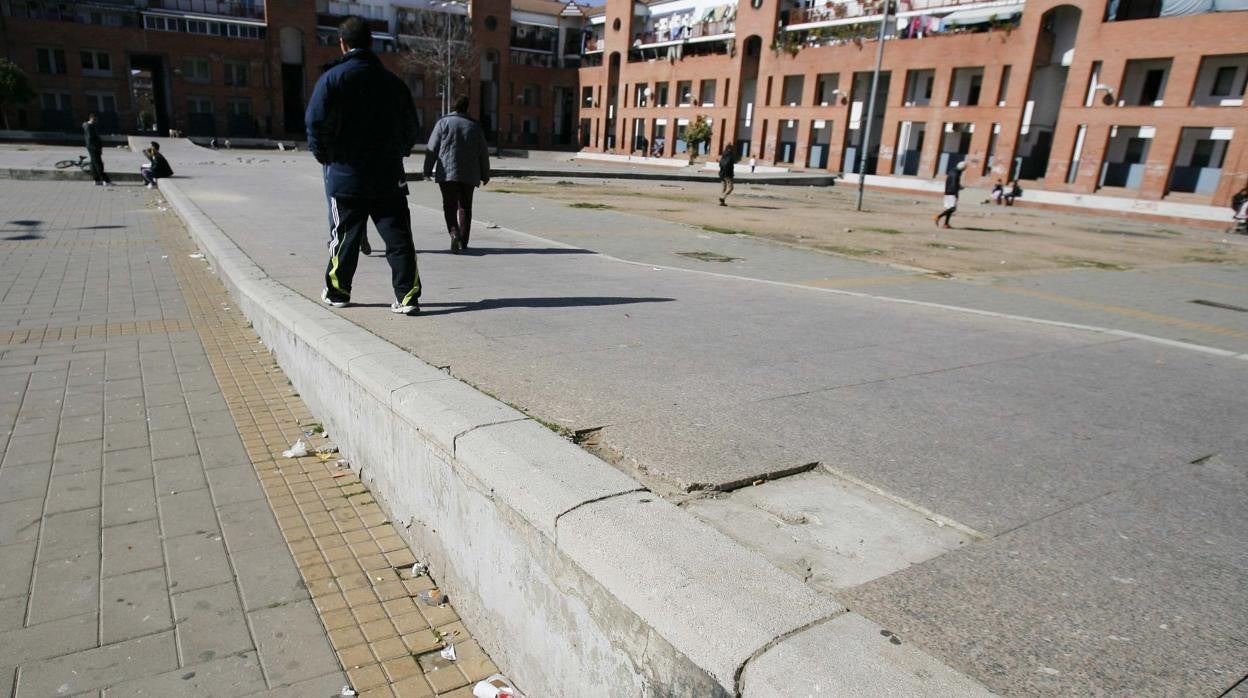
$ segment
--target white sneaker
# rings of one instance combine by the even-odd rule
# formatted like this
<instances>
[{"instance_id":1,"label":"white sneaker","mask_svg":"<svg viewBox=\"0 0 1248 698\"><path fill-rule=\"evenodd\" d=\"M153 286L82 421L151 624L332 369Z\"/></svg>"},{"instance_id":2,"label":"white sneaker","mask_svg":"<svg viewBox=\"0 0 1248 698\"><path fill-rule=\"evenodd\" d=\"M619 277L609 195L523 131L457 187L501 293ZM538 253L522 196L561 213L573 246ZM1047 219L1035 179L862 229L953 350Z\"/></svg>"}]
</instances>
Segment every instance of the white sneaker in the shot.
<instances>
[{"instance_id":1,"label":"white sneaker","mask_svg":"<svg viewBox=\"0 0 1248 698\"><path fill-rule=\"evenodd\" d=\"M403 305L396 301L390 306L390 311L395 314L412 315L417 315L420 311L419 304L415 303L407 305Z\"/></svg>"},{"instance_id":2,"label":"white sneaker","mask_svg":"<svg viewBox=\"0 0 1248 698\"><path fill-rule=\"evenodd\" d=\"M155 185L153 184L147 184L145 185L147 189L155 189Z\"/></svg>"},{"instance_id":3,"label":"white sneaker","mask_svg":"<svg viewBox=\"0 0 1248 698\"><path fill-rule=\"evenodd\" d=\"M342 308L348 306L347 302L331 300L328 295L328 289L326 288L322 290L321 298L322 302L330 306L337 308Z\"/></svg>"}]
</instances>

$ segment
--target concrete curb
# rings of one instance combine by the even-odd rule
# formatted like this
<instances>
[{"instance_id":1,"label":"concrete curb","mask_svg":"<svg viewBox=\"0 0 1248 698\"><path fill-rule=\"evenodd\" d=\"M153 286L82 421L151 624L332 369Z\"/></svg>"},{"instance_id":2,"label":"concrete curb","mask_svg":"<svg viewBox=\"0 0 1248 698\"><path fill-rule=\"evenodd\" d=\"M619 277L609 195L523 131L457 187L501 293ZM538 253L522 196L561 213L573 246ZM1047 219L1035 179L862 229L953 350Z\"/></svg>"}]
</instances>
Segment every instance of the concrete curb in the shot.
<instances>
[{"instance_id":1,"label":"concrete curb","mask_svg":"<svg viewBox=\"0 0 1248 698\"><path fill-rule=\"evenodd\" d=\"M0 178L5 179L36 181L73 181L92 182L92 176L78 167L62 169L10 168L0 169ZM106 171L109 178L115 182L143 182L142 177L138 173Z\"/></svg>"},{"instance_id":2,"label":"concrete curb","mask_svg":"<svg viewBox=\"0 0 1248 698\"><path fill-rule=\"evenodd\" d=\"M646 492L637 482L524 416L269 278L170 180L160 189L298 390L417 551L426 551L432 569L486 649L532 695L567 696L796 696L844 685L841 664L854 664L853 680L916 695L969 695L986 693L982 687L908 645L896 646L871 623L847 611L677 507Z\"/></svg>"}]
</instances>

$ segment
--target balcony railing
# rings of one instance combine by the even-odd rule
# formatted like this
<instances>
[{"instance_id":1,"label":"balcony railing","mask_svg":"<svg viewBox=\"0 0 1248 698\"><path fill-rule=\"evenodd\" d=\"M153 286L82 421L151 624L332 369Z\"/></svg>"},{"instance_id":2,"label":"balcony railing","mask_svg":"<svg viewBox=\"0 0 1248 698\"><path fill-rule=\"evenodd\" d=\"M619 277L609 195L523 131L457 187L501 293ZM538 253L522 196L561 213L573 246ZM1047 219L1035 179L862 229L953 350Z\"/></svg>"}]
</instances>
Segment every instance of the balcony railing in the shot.
<instances>
[{"instance_id":1,"label":"balcony railing","mask_svg":"<svg viewBox=\"0 0 1248 698\"><path fill-rule=\"evenodd\" d=\"M884 0L845 0L835 1L830 0L818 6L788 10L786 26L796 25L812 24L879 16L884 9ZM895 0L892 12L901 17L946 11L972 6L989 8L995 6L1003 6L1003 11L1015 11L1022 4L1021 0L1004 1L998 0Z\"/></svg>"},{"instance_id":2,"label":"balcony railing","mask_svg":"<svg viewBox=\"0 0 1248 698\"><path fill-rule=\"evenodd\" d=\"M261 20L265 19L264 5L262 1L252 0L149 0L149 9L159 9L177 12Z\"/></svg>"},{"instance_id":3,"label":"balcony railing","mask_svg":"<svg viewBox=\"0 0 1248 698\"><path fill-rule=\"evenodd\" d=\"M717 36L731 35L735 33L735 19L699 22L688 26L670 27L665 27L659 30L653 27L647 27L644 31L634 35L635 47L642 47L653 44L660 43L686 41Z\"/></svg>"}]
</instances>

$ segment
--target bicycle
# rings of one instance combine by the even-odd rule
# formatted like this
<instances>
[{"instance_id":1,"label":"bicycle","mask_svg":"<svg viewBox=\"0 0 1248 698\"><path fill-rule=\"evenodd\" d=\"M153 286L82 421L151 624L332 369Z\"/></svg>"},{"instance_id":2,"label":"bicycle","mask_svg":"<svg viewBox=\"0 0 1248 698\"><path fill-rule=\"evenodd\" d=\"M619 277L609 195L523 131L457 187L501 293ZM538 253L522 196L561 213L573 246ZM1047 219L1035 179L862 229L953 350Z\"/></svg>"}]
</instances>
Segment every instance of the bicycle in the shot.
<instances>
[{"instance_id":1,"label":"bicycle","mask_svg":"<svg viewBox=\"0 0 1248 698\"><path fill-rule=\"evenodd\" d=\"M76 166L85 172L90 172L91 166L90 162L87 156L80 155L76 161L68 159L59 161L54 164L57 169L68 169Z\"/></svg>"}]
</instances>

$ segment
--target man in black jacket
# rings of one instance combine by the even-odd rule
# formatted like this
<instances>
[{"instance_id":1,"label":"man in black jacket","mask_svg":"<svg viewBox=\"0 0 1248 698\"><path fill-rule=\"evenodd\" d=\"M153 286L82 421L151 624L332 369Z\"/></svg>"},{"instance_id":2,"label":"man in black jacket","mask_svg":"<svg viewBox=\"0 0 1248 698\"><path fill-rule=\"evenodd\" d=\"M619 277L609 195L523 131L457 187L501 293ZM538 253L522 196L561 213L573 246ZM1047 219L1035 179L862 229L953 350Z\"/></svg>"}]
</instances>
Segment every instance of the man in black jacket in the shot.
<instances>
[{"instance_id":1,"label":"man in black jacket","mask_svg":"<svg viewBox=\"0 0 1248 698\"><path fill-rule=\"evenodd\" d=\"M83 126L85 143L90 159L91 172L96 186L113 184L105 171L102 159L102 141L96 127L97 116L91 112Z\"/></svg>"},{"instance_id":2,"label":"man in black jacket","mask_svg":"<svg viewBox=\"0 0 1248 698\"><path fill-rule=\"evenodd\" d=\"M943 228L951 228L950 220L957 207L959 193L962 189L961 178L966 166L966 161L959 161L955 167L949 170L946 178L943 203L944 209L934 217L934 221L939 227L941 218L945 219Z\"/></svg>"},{"instance_id":3,"label":"man in black jacket","mask_svg":"<svg viewBox=\"0 0 1248 698\"><path fill-rule=\"evenodd\" d=\"M344 307L350 302L352 282L369 217L385 242L395 299L390 311L411 316L419 312L420 283L412 236L403 161L416 143L418 130L412 98L404 82L385 68L371 51L372 37L365 21L352 15L339 24L340 47L344 55L319 78L306 111L305 122L309 148L322 165L331 218L330 256L321 300L332 307Z\"/></svg>"},{"instance_id":4,"label":"man in black jacket","mask_svg":"<svg viewBox=\"0 0 1248 698\"><path fill-rule=\"evenodd\" d=\"M735 146L731 141L726 144L719 160L719 177L722 183L722 190L719 199L720 206L726 206L726 198L732 193L734 185L733 183L735 172Z\"/></svg>"},{"instance_id":5,"label":"man in black jacket","mask_svg":"<svg viewBox=\"0 0 1248 698\"><path fill-rule=\"evenodd\" d=\"M149 159L149 165L140 168L141 175L147 188L152 189L156 188L155 179L165 178L173 176L173 171L167 160L160 152L160 146L158 142L152 141L149 148L143 150L143 154Z\"/></svg>"}]
</instances>

